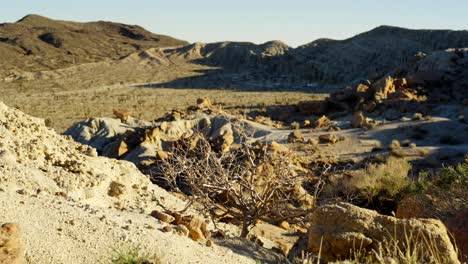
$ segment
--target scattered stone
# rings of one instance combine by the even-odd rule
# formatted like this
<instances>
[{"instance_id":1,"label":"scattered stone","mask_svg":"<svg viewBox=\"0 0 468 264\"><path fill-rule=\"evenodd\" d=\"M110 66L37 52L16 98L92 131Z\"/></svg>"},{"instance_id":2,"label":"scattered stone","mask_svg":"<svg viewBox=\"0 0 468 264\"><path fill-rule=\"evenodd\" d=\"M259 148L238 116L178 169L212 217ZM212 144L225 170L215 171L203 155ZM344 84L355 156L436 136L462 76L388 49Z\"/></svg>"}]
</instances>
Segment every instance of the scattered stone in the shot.
<instances>
[{"instance_id":1,"label":"scattered stone","mask_svg":"<svg viewBox=\"0 0 468 264\"><path fill-rule=\"evenodd\" d=\"M314 127L316 128L320 128L327 127L332 125L332 122L327 116L323 115L321 117L317 119L314 123Z\"/></svg>"},{"instance_id":2,"label":"scattered stone","mask_svg":"<svg viewBox=\"0 0 468 264\"><path fill-rule=\"evenodd\" d=\"M274 141L272 141L268 147L268 150L273 152L280 153L285 153L290 151L290 149L284 145L282 144L280 144Z\"/></svg>"},{"instance_id":3,"label":"scattered stone","mask_svg":"<svg viewBox=\"0 0 468 264\"><path fill-rule=\"evenodd\" d=\"M114 116L119 119L123 122L124 122L128 119L131 114L131 112L129 111L124 110L120 110L114 109L113 112Z\"/></svg>"},{"instance_id":4,"label":"scattered stone","mask_svg":"<svg viewBox=\"0 0 468 264\"><path fill-rule=\"evenodd\" d=\"M290 125L291 129L296 130L300 129L300 125L299 122L292 122Z\"/></svg>"},{"instance_id":5,"label":"scattered stone","mask_svg":"<svg viewBox=\"0 0 468 264\"><path fill-rule=\"evenodd\" d=\"M369 251L378 247L379 243L392 240L400 241L404 249L403 244L410 232L418 235L412 239L420 239L420 245L431 251L429 247L433 245L444 259L443 263L459 263L457 254L451 242L446 229L441 221L433 219L420 219L402 220L389 216L381 215L374 211L362 208L346 203L341 203L326 205L318 208L313 212L309 231L308 242L308 248L316 253L321 252L321 256L327 261L333 261L346 258L350 256L350 249L359 244L362 249ZM433 240L438 242L427 246L425 240Z\"/></svg>"},{"instance_id":6,"label":"scattered stone","mask_svg":"<svg viewBox=\"0 0 468 264\"><path fill-rule=\"evenodd\" d=\"M334 144L338 142L339 140L339 138L333 134L327 134L319 136L319 139L321 143L329 143Z\"/></svg>"},{"instance_id":7,"label":"scattered stone","mask_svg":"<svg viewBox=\"0 0 468 264\"><path fill-rule=\"evenodd\" d=\"M198 109L203 109L212 107L212 103L210 99L211 98L205 97L203 98L198 98L196 102L197 104Z\"/></svg>"},{"instance_id":8,"label":"scattered stone","mask_svg":"<svg viewBox=\"0 0 468 264\"><path fill-rule=\"evenodd\" d=\"M90 157L98 157L98 154L96 149L88 146L84 152L82 152L86 155Z\"/></svg>"},{"instance_id":9,"label":"scattered stone","mask_svg":"<svg viewBox=\"0 0 468 264\"><path fill-rule=\"evenodd\" d=\"M301 131L299 130L294 130L294 131L290 133L288 137L288 141L289 143L304 142L304 138Z\"/></svg>"},{"instance_id":10,"label":"scattered stone","mask_svg":"<svg viewBox=\"0 0 468 264\"><path fill-rule=\"evenodd\" d=\"M168 214L167 214L156 210L152 211L150 215L159 220L166 223L173 223L175 220L176 219L172 216Z\"/></svg>"},{"instance_id":11,"label":"scattered stone","mask_svg":"<svg viewBox=\"0 0 468 264\"><path fill-rule=\"evenodd\" d=\"M212 247L213 245L213 241L210 239L209 238L206 242L206 246L208 247Z\"/></svg>"},{"instance_id":12,"label":"scattered stone","mask_svg":"<svg viewBox=\"0 0 468 264\"><path fill-rule=\"evenodd\" d=\"M352 119L351 122L351 126L354 128L370 128L374 127L376 123L372 119L365 117L362 111L359 111L354 114Z\"/></svg>"},{"instance_id":13,"label":"scattered stone","mask_svg":"<svg viewBox=\"0 0 468 264\"><path fill-rule=\"evenodd\" d=\"M206 240L206 239L211 237L211 235L206 226L206 225L205 221L201 218L195 216L191 216L190 218L190 222L186 223L186 227L188 228L190 238L196 241L201 241Z\"/></svg>"},{"instance_id":14,"label":"scattered stone","mask_svg":"<svg viewBox=\"0 0 468 264\"><path fill-rule=\"evenodd\" d=\"M162 229L162 231L168 233L168 232L172 232L173 230L174 229L170 226L164 226Z\"/></svg>"},{"instance_id":15,"label":"scattered stone","mask_svg":"<svg viewBox=\"0 0 468 264\"><path fill-rule=\"evenodd\" d=\"M424 120L424 118L422 114L420 113L414 113L413 118L412 116L412 120L417 121Z\"/></svg>"},{"instance_id":16,"label":"scattered stone","mask_svg":"<svg viewBox=\"0 0 468 264\"><path fill-rule=\"evenodd\" d=\"M176 227L176 231L179 235L184 236L188 236L189 234L189 230L186 226L182 225L177 225Z\"/></svg>"},{"instance_id":17,"label":"scattered stone","mask_svg":"<svg viewBox=\"0 0 468 264\"><path fill-rule=\"evenodd\" d=\"M11 264L23 264L24 247L23 242L21 238L21 232L19 226L16 224L8 223L2 225L0 229L0 263Z\"/></svg>"},{"instance_id":18,"label":"scattered stone","mask_svg":"<svg viewBox=\"0 0 468 264\"><path fill-rule=\"evenodd\" d=\"M290 229L290 224L286 221L282 221L279 225L279 227L283 229L288 230Z\"/></svg>"}]
</instances>

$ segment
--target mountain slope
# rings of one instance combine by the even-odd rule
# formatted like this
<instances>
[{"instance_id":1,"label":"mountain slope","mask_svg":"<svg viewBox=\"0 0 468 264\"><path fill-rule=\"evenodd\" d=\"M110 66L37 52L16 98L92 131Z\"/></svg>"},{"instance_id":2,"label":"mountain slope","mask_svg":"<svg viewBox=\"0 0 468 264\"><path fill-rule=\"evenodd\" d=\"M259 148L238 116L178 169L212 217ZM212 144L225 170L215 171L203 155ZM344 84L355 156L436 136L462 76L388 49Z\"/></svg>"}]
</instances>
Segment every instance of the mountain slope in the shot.
<instances>
[{"instance_id":1,"label":"mountain slope","mask_svg":"<svg viewBox=\"0 0 468 264\"><path fill-rule=\"evenodd\" d=\"M155 47L162 47L186 45L189 43L167 36L154 34L138 26L127 25L118 23L98 21L100 22L80 23L54 20L36 15L29 15L16 22L0 24L0 55L3 59L0 63L0 70L9 70L18 69L29 71L56 69L82 63L99 61L110 58L114 59L129 55L130 53Z\"/></svg>"},{"instance_id":2,"label":"mountain slope","mask_svg":"<svg viewBox=\"0 0 468 264\"><path fill-rule=\"evenodd\" d=\"M468 47L468 31L434 30L416 30L387 26L382 26L343 41L329 40L318 40L293 50L296 63L295 69L311 79L329 82L337 82L350 81L357 78L366 78L373 75L380 75L412 62L411 58L419 52L428 53L439 50Z\"/></svg>"}]
</instances>

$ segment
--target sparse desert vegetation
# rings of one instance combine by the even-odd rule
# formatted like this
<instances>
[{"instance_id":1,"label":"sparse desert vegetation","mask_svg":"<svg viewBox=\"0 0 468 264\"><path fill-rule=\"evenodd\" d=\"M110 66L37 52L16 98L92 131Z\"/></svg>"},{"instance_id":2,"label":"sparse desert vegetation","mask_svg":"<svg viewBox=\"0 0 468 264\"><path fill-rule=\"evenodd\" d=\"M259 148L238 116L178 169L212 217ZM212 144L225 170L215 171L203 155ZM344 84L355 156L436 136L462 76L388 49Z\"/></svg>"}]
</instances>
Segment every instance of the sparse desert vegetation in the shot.
<instances>
[{"instance_id":1,"label":"sparse desert vegetation","mask_svg":"<svg viewBox=\"0 0 468 264\"><path fill-rule=\"evenodd\" d=\"M113 263L117 264L182 263L392 263L462 263L467 260L468 174L468 36L466 31L416 30L384 26L342 41L322 39L294 49L279 40L258 44L240 42L190 43L167 36L152 33L140 27L108 22L75 23L30 14L16 23L0 23L0 101L0 223L6 222L0 229L0 263Z\"/></svg>"}]
</instances>

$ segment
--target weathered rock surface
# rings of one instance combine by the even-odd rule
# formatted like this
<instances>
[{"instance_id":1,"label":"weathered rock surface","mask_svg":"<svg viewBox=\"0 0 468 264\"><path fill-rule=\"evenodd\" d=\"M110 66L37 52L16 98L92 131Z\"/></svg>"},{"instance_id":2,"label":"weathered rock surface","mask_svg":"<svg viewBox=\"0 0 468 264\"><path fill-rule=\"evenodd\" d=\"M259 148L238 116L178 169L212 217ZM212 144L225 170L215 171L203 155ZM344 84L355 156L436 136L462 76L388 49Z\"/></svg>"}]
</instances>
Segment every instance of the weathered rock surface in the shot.
<instances>
[{"instance_id":1,"label":"weathered rock surface","mask_svg":"<svg viewBox=\"0 0 468 264\"><path fill-rule=\"evenodd\" d=\"M417 219L403 220L388 216L381 215L374 211L365 209L346 203L339 203L321 206L313 212L308 238L308 248L317 253L321 250L321 256L328 261L331 261L348 257L351 249L357 245L362 245L362 248L368 250L376 249L380 242L397 240L400 241L400 246L404 247L405 236L412 232L415 236L414 240L420 238L419 244L428 251L428 246L424 243L424 238L434 240L433 244L444 258L443 263L459 263L456 252L445 227L439 220L429 219Z\"/></svg>"},{"instance_id":2,"label":"weathered rock surface","mask_svg":"<svg viewBox=\"0 0 468 264\"><path fill-rule=\"evenodd\" d=\"M9 264L23 264L24 247L19 226L11 223L7 223L2 225L0 229L0 263Z\"/></svg>"},{"instance_id":3,"label":"weathered rock surface","mask_svg":"<svg viewBox=\"0 0 468 264\"><path fill-rule=\"evenodd\" d=\"M3 189L10 191L18 191L29 194L44 192L53 195L65 196L71 199L99 206L116 206L129 209L150 207L152 197L155 193L163 190L153 186L147 177L140 172L132 163L88 155L89 147L75 142L69 138L57 134L45 126L43 120L31 117L19 111L0 103L0 164L0 181Z\"/></svg>"}]
</instances>

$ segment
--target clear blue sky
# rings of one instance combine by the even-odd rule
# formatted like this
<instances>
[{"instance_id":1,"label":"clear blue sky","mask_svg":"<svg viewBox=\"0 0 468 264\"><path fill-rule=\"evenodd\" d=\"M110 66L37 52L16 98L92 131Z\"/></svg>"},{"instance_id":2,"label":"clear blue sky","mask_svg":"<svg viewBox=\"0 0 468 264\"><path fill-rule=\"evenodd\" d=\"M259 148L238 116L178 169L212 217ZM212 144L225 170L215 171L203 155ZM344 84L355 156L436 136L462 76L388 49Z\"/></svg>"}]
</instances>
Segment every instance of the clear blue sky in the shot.
<instances>
[{"instance_id":1,"label":"clear blue sky","mask_svg":"<svg viewBox=\"0 0 468 264\"><path fill-rule=\"evenodd\" d=\"M423 28L438 29L468 29L468 1L464 0L334 0L200 0L57 0L0 0L0 17L3 22L13 22L28 14L34 13L61 20L88 21L105 20L140 25L156 33L166 34L192 42L211 42L228 40L260 43L270 40L281 40L292 46L304 44L321 37L343 39L373 28L380 25L392 25L419 29Z\"/></svg>"}]
</instances>

